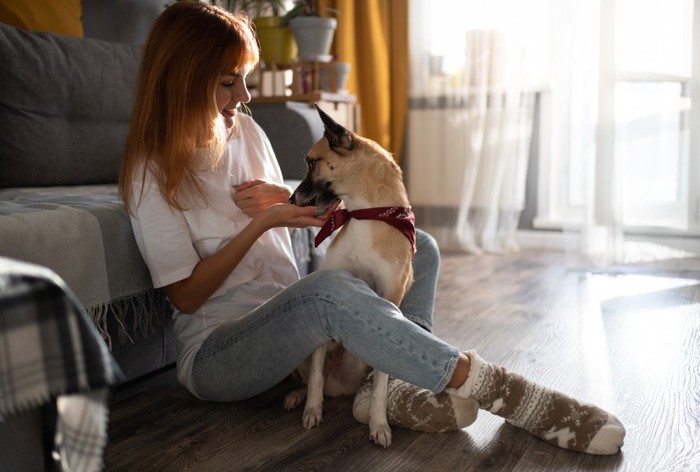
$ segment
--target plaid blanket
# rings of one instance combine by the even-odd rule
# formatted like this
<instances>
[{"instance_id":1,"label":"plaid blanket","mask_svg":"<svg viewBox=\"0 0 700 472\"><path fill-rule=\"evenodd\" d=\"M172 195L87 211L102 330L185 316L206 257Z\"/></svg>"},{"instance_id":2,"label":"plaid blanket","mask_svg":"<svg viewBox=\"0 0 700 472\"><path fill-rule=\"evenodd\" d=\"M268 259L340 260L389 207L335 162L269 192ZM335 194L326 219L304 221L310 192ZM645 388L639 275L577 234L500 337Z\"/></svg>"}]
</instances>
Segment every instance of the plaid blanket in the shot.
<instances>
[{"instance_id":1,"label":"plaid blanket","mask_svg":"<svg viewBox=\"0 0 700 472\"><path fill-rule=\"evenodd\" d=\"M106 441L107 409L105 402L106 388L119 380L121 375L105 344L79 302L61 279L51 270L38 266L0 257L0 422L57 398L56 448L64 470L99 470L102 466L102 455Z\"/></svg>"},{"instance_id":2,"label":"plaid blanket","mask_svg":"<svg viewBox=\"0 0 700 472\"><path fill-rule=\"evenodd\" d=\"M111 340L107 331L107 317L112 316L121 324L126 336L132 336L137 332L147 333L149 326L164 322L169 313L164 296L154 291L148 270L141 257L133 235L128 215L118 196L116 184L58 187L18 188L0 189L0 255L29 262L50 268L57 273L74 292L80 302L87 310L103 337L111 348ZM125 312L130 309L135 313L134 325L127 328L124 323Z\"/></svg>"}]
</instances>

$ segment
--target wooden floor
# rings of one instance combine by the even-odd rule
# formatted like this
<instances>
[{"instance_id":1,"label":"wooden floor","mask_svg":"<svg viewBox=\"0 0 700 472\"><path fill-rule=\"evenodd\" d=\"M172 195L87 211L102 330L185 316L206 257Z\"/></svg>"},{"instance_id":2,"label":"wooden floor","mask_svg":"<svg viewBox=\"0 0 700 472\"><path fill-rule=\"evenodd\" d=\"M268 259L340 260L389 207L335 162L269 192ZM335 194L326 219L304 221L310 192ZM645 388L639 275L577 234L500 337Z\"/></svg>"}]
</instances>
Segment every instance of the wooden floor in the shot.
<instances>
[{"instance_id":1,"label":"wooden floor","mask_svg":"<svg viewBox=\"0 0 700 472\"><path fill-rule=\"evenodd\" d=\"M628 431L622 455L598 457L561 450L542 442L484 411L470 428L453 433L424 434L393 427L393 444L386 451L369 442L367 426L356 423L351 416L351 399L326 399L323 426L307 432L301 425L301 411L284 412L281 400L291 385L289 381L249 401L231 404L215 404L198 401L177 384L172 369L117 390L113 399L106 462L106 471L237 471L242 470L415 471L700 471L700 261L696 259L665 263L661 271L652 264L625 267L605 273L574 269L560 253L524 251L506 256L444 256L435 316L435 333L463 349L474 349L485 359L496 362L541 383L596 404L618 415Z\"/></svg>"}]
</instances>

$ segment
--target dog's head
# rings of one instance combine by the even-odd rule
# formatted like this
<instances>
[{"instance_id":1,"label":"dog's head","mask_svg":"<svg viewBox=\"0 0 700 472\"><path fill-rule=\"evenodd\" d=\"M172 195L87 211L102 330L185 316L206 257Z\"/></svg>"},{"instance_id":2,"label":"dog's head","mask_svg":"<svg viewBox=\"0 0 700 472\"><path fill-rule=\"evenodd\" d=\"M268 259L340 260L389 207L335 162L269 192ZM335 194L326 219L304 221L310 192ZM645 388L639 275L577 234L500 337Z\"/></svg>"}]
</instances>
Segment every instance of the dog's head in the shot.
<instances>
[{"instance_id":1,"label":"dog's head","mask_svg":"<svg viewBox=\"0 0 700 472\"><path fill-rule=\"evenodd\" d=\"M388 166L400 171L388 152L372 141L354 134L338 123L316 105L316 107L324 125L324 135L310 150L306 157L307 167L307 174L290 198L291 203L301 206L325 206L339 198L367 195L369 182L366 174L378 171Z\"/></svg>"}]
</instances>

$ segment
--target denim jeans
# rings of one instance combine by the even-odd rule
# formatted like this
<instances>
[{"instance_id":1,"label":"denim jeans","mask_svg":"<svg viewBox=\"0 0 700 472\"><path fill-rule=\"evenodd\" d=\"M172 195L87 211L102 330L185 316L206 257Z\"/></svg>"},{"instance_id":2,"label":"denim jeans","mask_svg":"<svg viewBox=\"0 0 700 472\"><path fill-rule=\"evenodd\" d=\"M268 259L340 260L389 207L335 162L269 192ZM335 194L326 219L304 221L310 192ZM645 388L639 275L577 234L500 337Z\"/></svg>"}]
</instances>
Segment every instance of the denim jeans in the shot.
<instances>
[{"instance_id":1,"label":"denim jeans","mask_svg":"<svg viewBox=\"0 0 700 472\"><path fill-rule=\"evenodd\" d=\"M196 392L201 398L213 401L232 401L245 399L263 392L283 380L317 348L334 339L368 365L418 386L438 392L443 390L453 374L460 351L431 334L433 307L440 260L438 248L433 238L423 232L417 231L417 250L414 260L415 281L399 307L378 296L362 281L343 271L319 271L306 276L242 318L222 325L210 334L196 354L192 374Z\"/></svg>"}]
</instances>

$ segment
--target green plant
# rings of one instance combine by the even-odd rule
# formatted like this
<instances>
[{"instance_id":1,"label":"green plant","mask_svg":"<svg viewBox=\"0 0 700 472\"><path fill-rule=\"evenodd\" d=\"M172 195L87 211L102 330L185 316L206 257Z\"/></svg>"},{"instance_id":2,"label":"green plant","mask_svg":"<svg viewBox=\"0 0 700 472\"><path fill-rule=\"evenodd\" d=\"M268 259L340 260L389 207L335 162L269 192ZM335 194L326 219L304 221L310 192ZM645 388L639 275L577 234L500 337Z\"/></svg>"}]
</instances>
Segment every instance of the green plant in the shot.
<instances>
[{"instance_id":1,"label":"green plant","mask_svg":"<svg viewBox=\"0 0 700 472\"><path fill-rule=\"evenodd\" d=\"M248 11L255 9L255 18L269 12L273 16L282 16L286 10L285 0L241 0L240 2L242 5L241 9Z\"/></svg>"},{"instance_id":2,"label":"green plant","mask_svg":"<svg viewBox=\"0 0 700 472\"><path fill-rule=\"evenodd\" d=\"M293 7L285 16L291 18L298 16L319 16L318 9L318 5L316 0L296 0Z\"/></svg>"},{"instance_id":3,"label":"green plant","mask_svg":"<svg viewBox=\"0 0 700 472\"><path fill-rule=\"evenodd\" d=\"M301 16L320 16L317 0L296 0L294 5L284 16L282 22L283 25L287 25L291 19ZM325 9L328 11L336 15L340 12L334 9Z\"/></svg>"},{"instance_id":4,"label":"green plant","mask_svg":"<svg viewBox=\"0 0 700 472\"><path fill-rule=\"evenodd\" d=\"M182 1L196 2L200 1L204 3L209 3L232 12L239 11L244 11L248 13L255 11L254 17L258 17L268 12L271 12L272 16L280 16L286 12L286 0L177 0Z\"/></svg>"}]
</instances>

